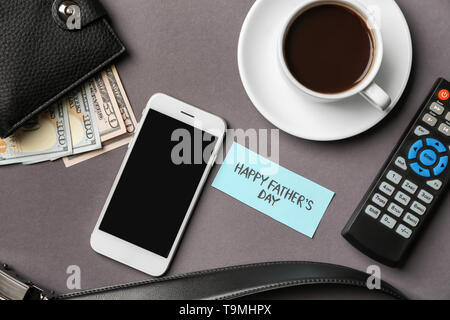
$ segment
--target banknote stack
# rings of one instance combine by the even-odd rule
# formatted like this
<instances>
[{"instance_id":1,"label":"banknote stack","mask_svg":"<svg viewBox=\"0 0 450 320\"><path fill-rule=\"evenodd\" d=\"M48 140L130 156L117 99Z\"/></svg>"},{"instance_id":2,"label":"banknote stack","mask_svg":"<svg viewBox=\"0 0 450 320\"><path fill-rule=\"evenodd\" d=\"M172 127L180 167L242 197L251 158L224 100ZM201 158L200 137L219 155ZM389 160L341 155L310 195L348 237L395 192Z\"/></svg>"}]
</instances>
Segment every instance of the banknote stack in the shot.
<instances>
[{"instance_id":1,"label":"banknote stack","mask_svg":"<svg viewBox=\"0 0 450 320\"><path fill-rule=\"evenodd\" d=\"M57 160L62 158L66 167L70 167L128 144L131 140L137 125L136 119L115 66L112 66L93 78L76 90L28 123L9 138L0 139L0 165L7 165L19 163L27 165Z\"/></svg>"}]
</instances>

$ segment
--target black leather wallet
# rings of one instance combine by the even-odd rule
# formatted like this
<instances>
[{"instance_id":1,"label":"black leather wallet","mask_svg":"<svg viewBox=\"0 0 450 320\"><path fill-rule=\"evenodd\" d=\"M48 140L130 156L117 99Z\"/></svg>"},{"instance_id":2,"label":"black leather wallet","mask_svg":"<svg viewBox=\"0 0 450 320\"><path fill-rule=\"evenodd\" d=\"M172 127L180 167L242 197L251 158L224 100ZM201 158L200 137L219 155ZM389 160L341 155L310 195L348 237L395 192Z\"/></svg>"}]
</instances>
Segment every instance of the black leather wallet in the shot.
<instances>
[{"instance_id":1,"label":"black leather wallet","mask_svg":"<svg viewBox=\"0 0 450 320\"><path fill-rule=\"evenodd\" d=\"M124 46L108 23L105 10L98 0L10 0L0 1L0 137L7 137L33 117L53 104L79 85L110 64L126 50Z\"/></svg>"}]
</instances>

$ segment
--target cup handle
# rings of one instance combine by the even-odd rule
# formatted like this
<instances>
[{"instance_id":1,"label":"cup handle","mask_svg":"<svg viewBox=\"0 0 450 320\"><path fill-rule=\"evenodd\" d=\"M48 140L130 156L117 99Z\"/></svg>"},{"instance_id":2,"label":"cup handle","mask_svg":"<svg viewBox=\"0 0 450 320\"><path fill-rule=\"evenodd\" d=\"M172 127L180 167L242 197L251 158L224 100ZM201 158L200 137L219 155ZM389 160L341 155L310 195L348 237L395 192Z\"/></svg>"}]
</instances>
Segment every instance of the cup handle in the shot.
<instances>
[{"instance_id":1,"label":"cup handle","mask_svg":"<svg viewBox=\"0 0 450 320\"><path fill-rule=\"evenodd\" d=\"M370 86L361 92L361 95L376 108L384 112L387 110L391 103L391 99L389 95L380 87L375 83L372 83Z\"/></svg>"}]
</instances>

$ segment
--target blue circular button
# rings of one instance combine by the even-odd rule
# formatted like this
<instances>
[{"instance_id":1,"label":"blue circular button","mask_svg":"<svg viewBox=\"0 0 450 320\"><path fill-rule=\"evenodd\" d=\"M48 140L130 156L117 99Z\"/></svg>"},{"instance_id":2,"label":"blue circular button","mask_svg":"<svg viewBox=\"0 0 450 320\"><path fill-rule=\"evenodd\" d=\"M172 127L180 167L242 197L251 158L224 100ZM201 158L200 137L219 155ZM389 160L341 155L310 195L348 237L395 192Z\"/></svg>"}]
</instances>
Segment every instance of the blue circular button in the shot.
<instances>
[{"instance_id":1,"label":"blue circular button","mask_svg":"<svg viewBox=\"0 0 450 320\"><path fill-rule=\"evenodd\" d=\"M445 171L447 167L449 162L449 158L448 156L444 156L439 159L439 162L435 168L433 169L435 176L439 176L440 175Z\"/></svg>"},{"instance_id":2,"label":"blue circular button","mask_svg":"<svg viewBox=\"0 0 450 320\"><path fill-rule=\"evenodd\" d=\"M413 160L416 159L419 152L423 147L424 145L422 141L423 140L417 140L412 146L409 152L408 156L409 160Z\"/></svg>"},{"instance_id":3,"label":"blue circular button","mask_svg":"<svg viewBox=\"0 0 450 320\"><path fill-rule=\"evenodd\" d=\"M423 151L420 156L420 161L423 165L427 166L431 166L435 164L436 163L438 158L436 152L432 150L428 149L428 150Z\"/></svg>"}]
</instances>

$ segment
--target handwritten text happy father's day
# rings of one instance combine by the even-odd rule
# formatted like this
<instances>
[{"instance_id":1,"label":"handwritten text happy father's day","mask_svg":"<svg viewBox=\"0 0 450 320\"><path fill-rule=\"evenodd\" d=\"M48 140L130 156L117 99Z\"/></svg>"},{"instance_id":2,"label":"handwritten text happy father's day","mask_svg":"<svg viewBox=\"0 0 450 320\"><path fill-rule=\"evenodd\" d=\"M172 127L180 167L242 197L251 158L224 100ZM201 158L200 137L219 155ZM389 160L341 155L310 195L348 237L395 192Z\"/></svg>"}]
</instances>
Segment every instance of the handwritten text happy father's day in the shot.
<instances>
[{"instance_id":1,"label":"handwritten text happy father's day","mask_svg":"<svg viewBox=\"0 0 450 320\"><path fill-rule=\"evenodd\" d=\"M309 211L313 210L314 201L308 198L295 190L281 184L267 176L264 175L258 171L242 163L238 163L235 168L234 173L256 184L263 188L257 196L257 198L274 206L281 200L286 200L299 207Z\"/></svg>"}]
</instances>

